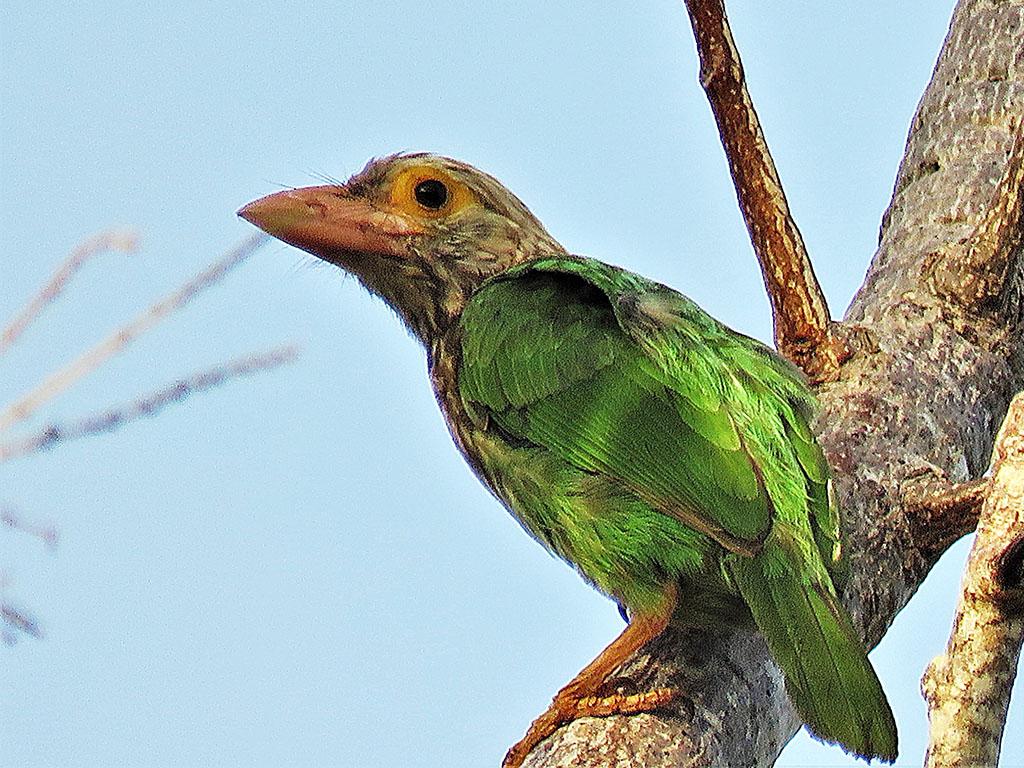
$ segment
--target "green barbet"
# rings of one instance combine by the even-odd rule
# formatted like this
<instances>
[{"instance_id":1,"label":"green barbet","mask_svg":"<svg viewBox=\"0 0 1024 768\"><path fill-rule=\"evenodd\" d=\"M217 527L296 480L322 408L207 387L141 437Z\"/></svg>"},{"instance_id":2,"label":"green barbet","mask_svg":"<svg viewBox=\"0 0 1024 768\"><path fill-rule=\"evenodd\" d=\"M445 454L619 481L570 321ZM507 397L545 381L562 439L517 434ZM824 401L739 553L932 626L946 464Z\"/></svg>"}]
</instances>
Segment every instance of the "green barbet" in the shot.
<instances>
[{"instance_id":1,"label":"green barbet","mask_svg":"<svg viewBox=\"0 0 1024 768\"><path fill-rule=\"evenodd\" d=\"M784 676L787 692L813 734L863 758L896 759L895 722L878 679L835 591L841 572L839 515L829 496L827 463L809 427L814 397L795 368L767 347L722 325L677 291L619 268L568 253L516 197L490 176L459 161L428 154L406 154L375 160L346 183L283 191L252 202L238 213L259 228L355 275L365 287L388 303L426 348L431 383L454 440L474 472L537 541L575 567L588 582L618 603L629 623L624 632L562 690L505 758L505 766L517 768L532 748L563 724L578 717L652 711L668 704L676 692L665 688L629 695L607 690L614 669L673 622L685 625L756 625Z\"/></svg>"}]
</instances>

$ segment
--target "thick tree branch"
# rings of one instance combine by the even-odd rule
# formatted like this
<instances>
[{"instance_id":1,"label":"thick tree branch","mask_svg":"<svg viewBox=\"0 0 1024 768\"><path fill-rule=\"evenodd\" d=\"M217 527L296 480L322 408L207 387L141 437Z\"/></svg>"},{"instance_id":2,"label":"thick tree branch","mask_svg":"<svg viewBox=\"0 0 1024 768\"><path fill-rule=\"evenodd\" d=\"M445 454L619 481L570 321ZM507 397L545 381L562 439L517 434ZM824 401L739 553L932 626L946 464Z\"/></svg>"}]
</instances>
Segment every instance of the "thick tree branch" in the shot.
<instances>
[{"instance_id":1,"label":"thick tree branch","mask_svg":"<svg viewBox=\"0 0 1024 768\"><path fill-rule=\"evenodd\" d=\"M1024 394L1016 395L997 439L993 461L993 476L969 558L951 635L945 653L932 661L922 680L922 690L929 706L930 739L925 768L951 768L997 764L1013 681L1024 635L1024 585L1020 568L1024 549Z\"/></svg>"},{"instance_id":2,"label":"thick tree branch","mask_svg":"<svg viewBox=\"0 0 1024 768\"><path fill-rule=\"evenodd\" d=\"M988 465L995 434L1014 392L1024 389L1024 355L1020 251L1012 237L996 237L994 248L973 250L973 270L998 276L984 292L1001 298L979 309L978 290L937 289L935 252L958 259L996 206L999 220L1019 215L1013 198L1014 132L1024 107L1024 0L960 0L933 76L915 115L891 204L883 219L879 248L843 324L854 355L839 368L839 379L820 388L819 438L831 462L841 506L851 575L843 599L869 646L878 642L899 610L909 601L937 557L935 539L919 540L922 528L903 502L927 473L953 485L981 477ZM632 690L669 685L684 691L677 708L665 714L580 720L563 728L534 751L525 768L729 766L770 766L800 724L785 694L781 677L757 636L723 630L716 632L674 631L633 659L621 673Z\"/></svg>"},{"instance_id":3,"label":"thick tree branch","mask_svg":"<svg viewBox=\"0 0 1024 768\"><path fill-rule=\"evenodd\" d=\"M777 172L746 85L740 57L732 36L722 0L686 0L700 59L700 78L712 108L728 160L738 199L762 272L772 306L776 346L783 355L794 362L815 382L835 380L841 362L848 356L847 349L832 322L825 298L816 278L801 235L792 216Z\"/></svg>"},{"instance_id":4,"label":"thick tree branch","mask_svg":"<svg viewBox=\"0 0 1024 768\"><path fill-rule=\"evenodd\" d=\"M1015 139L1006 162L1006 169L992 196L991 204L976 228L965 241L952 244L946 244L931 255L925 267L931 287L937 295L957 303L963 303L979 314L991 308L1003 297L1011 256L1020 249L1024 231L1021 226L1024 213L1024 134L1020 118L1014 120ZM1005 75L993 76L992 82L1000 82Z\"/></svg>"}]
</instances>

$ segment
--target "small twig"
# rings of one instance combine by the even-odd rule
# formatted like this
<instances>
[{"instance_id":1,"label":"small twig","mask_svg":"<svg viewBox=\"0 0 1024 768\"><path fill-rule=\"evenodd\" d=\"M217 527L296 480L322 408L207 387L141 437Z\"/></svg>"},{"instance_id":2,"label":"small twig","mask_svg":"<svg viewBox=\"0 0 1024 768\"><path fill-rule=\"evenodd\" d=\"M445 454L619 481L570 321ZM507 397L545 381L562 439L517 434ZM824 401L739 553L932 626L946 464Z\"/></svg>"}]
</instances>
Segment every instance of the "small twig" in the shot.
<instances>
[{"instance_id":1,"label":"small twig","mask_svg":"<svg viewBox=\"0 0 1024 768\"><path fill-rule=\"evenodd\" d=\"M17 642L20 632L38 639L42 637L43 633L37 621L28 613L15 607L7 601L3 594L9 582L6 572L0 571L0 640L9 646Z\"/></svg>"},{"instance_id":2,"label":"small twig","mask_svg":"<svg viewBox=\"0 0 1024 768\"><path fill-rule=\"evenodd\" d=\"M794 221L746 85L741 61L731 33L722 0L686 0L701 62L701 81L713 111L729 164L740 207L748 228L772 305L776 345L780 352L795 363L815 382L829 381L837 377L839 365L849 357L849 352L831 319L825 298L816 278L802 238Z\"/></svg>"},{"instance_id":3,"label":"small twig","mask_svg":"<svg viewBox=\"0 0 1024 768\"><path fill-rule=\"evenodd\" d=\"M919 510L924 510L937 515L952 515L977 519L991 484L991 479L987 477L967 482L954 484L940 489L931 489L907 500L906 505Z\"/></svg>"},{"instance_id":4,"label":"small twig","mask_svg":"<svg viewBox=\"0 0 1024 768\"><path fill-rule=\"evenodd\" d=\"M932 485L907 497L901 507L911 529L911 540L927 563L934 563L956 541L976 529L981 511L991 485L991 478L987 478L956 484Z\"/></svg>"},{"instance_id":5,"label":"small twig","mask_svg":"<svg viewBox=\"0 0 1024 768\"><path fill-rule=\"evenodd\" d=\"M68 441L115 430L132 421L155 415L166 406L183 401L193 395L220 385L231 379L270 369L293 361L299 352L296 346L290 345L277 348L265 353L248 355L180 380L125 405L114 407L67 425L51 425L24 439L0 444L0 463L19 457L49 449Z\"/></svg>"},{"instance_id":6,"label":"small twig","mask_svg":"<svg viewBox=\"0 0 1024 768\"><path fill-rule=\"evenodd\" d=\"M76 246L47 282L19 313L17 313L0 335L0 355L4 354L15 342L29 325L37 318L44 308L55 301L59 296L75 273L93 256L105 251L112 250L130 254L137 249L137 237L133 232L122 230L108 230L94 236Z\"/></svg>"},{"instance_id":7,"label":"small twig","mask_svg":"<svg viewBox=\"0 0 1024 768\"><path fill-rule=\"evenodd\" d=\"M0 505L0 523L13 530L17 530L39 539L50 548L56 548L59 538L59 533L53 525L39 525L22 519L10 506Z\"/></svg>"},{"instance_id":8,"label":"small twig","mask_svg":"<svg viewBox=\"0 0 1024 768\"><path fill-rule=\"evenodd\" d=\"M922 679L922 691L929 708L930 742L925 761L926 768L943 768L955 766L993 766L997 764L1009 701L1024 634L1024 589L1020 564L1024 549L1024 394L1018 394L1013 400L995 444L992 483L985 499L974 544L969 556L951 635L945 653L933 659Z\"/></svg>"},{"instance_id":9,"label":"small twig","mask_svg":"<svg viewBox=\"0 0 1024 768\"><path fill-rule=\"evenodd\" d=\"M69 388L73 384L97 368L167 316L186 305L202 291L222 279L226 273L239 264L269 238L262 232L248 238L230 251L223 257L168 296L152 305L132 321L119 329L74 361L52 374L36 387L0 413L0 433L28 417L43 404Z\"/></svg>"},{"instance_id":10,"label":"small twig","mask_svg":"<svg viewBox=\"0 0 1024 768\"><path fill-rule=\"evenodd\" d=\"M0 602L0 621L20 631L37 639L39 639L43 636L43 632L36 620L26 613L5 602Z\"/></svg>"}]
</instances>

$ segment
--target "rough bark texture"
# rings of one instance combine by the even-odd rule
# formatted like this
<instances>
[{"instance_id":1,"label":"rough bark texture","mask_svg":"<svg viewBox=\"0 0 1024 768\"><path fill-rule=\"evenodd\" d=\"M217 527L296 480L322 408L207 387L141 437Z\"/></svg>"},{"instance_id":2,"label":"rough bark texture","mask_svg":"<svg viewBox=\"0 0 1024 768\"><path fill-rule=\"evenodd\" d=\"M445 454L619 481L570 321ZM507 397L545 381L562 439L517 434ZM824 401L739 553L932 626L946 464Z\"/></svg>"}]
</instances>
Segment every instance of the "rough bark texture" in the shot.
<instances>
[{"instance_id":1,"label":"rough bark texture","mask_svg":"<svg viewBox=\"0 0 1024 768\"><path fill-rule=\"evenodd\" d=\"M929 706L930 736L925 768L966 768L997 765L1024 629L1024 463L1024 394L1016 395L997 440L993 465L993 475L968 561L951 636L945 652L932 661L922 681L922 690Z\"/></svg>"},{"instance_id":2,"label":"rough bark texture","mask_svg":"<svg viewBox=\"0 0 1024 768\"><path fill-rule=\"evenodd\" d=\"M987 466L995 434L1012 396L1024 383L1021 336L1020 199L1021 154L1012 137L1024 110L1024 0L961 0L936 69L914 119L889 210L884 216L879 249L844 322L854 355L842 366L838 380L820 389L823 407L819 422L820 439L832 463L843 509L851 576L844 599L870 646L879 642L896 613L906 604L951 538L948 531L934 531L904 498L981 476ZM565 727L534 751L524 768L716 766L771 765L800 724L784 693L781 677L758 637L745 634L671 631L629 664L622 674L635 687L671 685L685 692L678 709L662 714L582 720Z\"/></svg>"}]
</instances>

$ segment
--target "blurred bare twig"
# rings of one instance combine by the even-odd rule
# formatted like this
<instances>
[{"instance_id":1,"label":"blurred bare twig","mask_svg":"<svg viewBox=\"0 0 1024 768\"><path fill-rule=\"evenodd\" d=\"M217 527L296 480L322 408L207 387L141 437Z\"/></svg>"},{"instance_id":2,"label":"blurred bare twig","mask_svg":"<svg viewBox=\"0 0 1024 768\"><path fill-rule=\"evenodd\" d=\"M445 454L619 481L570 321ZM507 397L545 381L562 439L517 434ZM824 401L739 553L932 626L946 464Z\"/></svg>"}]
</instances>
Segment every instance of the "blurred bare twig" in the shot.
<instances>
[{"instance_id":1,"label":"blurred bare twig","mask_svg":"<svg viewBox=\"0 0 1024 768\"><path fill-rule=\"evenodd\" d=\"M192 300L203 290L216 283L269 238L263 232L248 238L216 262L183 285L175 292L152 305L132 321L118 329L105 339L75 360L52 374L28 393L0 412L0 433L32 415L41 405L57 396L119 352L123 351L129 344L160 321Z\"/></svg>"},{"instance_id":2,"label":"blurred bare twig","mask_svg":"<svg viewBox=\"0 0 1024 768\"><path fill-rule=\"evenodd\" d=\"M10 529L21 531L38 539L51 548L55 548L59 539L59 533L53 525L42 525L25 520L9 506L0 506L0 523Z\"/></svg>"},{"instance_id":3,"label":"blurred bare twig","mask_svg":"<svg viewBox=\"0 0 1024 768\"><path fill-rule=\"evenodd\" d=\"M73 275L93 256L99 253L112 250L127 253L137 251L138 243L135 233L125 230L107 230L88 239L75 247L46 283L20 312L16 314L0 334L0 355L7 351L23 332L40 313L59 296Z\"/></svg>"},{"instance_id":4,"label":"blurred bare twig","mask_svg":"<svg viewBox=\"0 0 1024 768\"><path fill-rule=\"evenodd\" d=\"M23 633L38 639L42 637L42 631L37 621L27 613L13 606L5 601L0 601L0 620L4 624ZM8 644L12 644L17 635L4 632L4 641Z\"/></svg>"},{"instance_id":5,"label":"blurred bare twig","mask_svg":"<svg viewBox=\"0 0 1024 768\"><path fill-rule=\"evenodd\" d=\"M178 380L128 403L110 408L63 425L53 424L31 435L0 442L0 462L52 448L67 441L114 430L129 422L155 415L167 406L236 378L267 370L294 360L299 351L293 344L260 353L251 353ZM32 415L37 409L98 368L163 319L185 306L201 292L219 281L269 238L261 232L246 239L171 294L150 306L138 316L70 363L60 368L0 412L0 434ZM0 333L0 355L11 347L42 311L59 297L72 277L90 257L104 250L135 250L135 236L125 232L109 231L89 239L75 248L48 281ZM22 634L38 638L43 634L39 624L29 613L9 602L3 593L8 581L0 570L0 642L12 646ZM56 527L29 523L8 505L0 504L0 526L34 536L52 547L58 542Z\"/></svg>"},{"instance_id":6,"label":"blurred bare twig","mask_svg":"<svg viewBox=\"0 0 1024 768\"><path fill-rule=\"evenodd\" d=\"M0 444L0 463L19 457L49 449L68 441L117 429L128 422L155 415L168 405L183 401L192 395L217 386L231 379L271 369L294 360L299 352L295 345L288 345L260 354L250 354L181 379L129 403L113 407L65 425L52 424L25 438Z\"/></svg>"}]
</instances>

